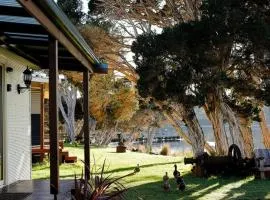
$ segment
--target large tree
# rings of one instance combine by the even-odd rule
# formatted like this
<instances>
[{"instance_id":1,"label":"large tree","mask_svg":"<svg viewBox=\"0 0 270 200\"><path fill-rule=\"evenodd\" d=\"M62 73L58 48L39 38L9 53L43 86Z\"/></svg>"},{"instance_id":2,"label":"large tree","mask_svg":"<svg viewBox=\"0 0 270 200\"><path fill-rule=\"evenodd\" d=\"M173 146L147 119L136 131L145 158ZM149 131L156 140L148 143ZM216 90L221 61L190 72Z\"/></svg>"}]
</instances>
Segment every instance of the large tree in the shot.
<instances>
[{"instance_id":1,"label":"large tree","mask_svg":"<svg viewBox=\"0 0 270 200\"><path fill-rule=\"evenodd\" d=\"M91 80L90 89L90 111L91 115L97 122L96 140L97 140L99 144L108 144L111 140L117 134L118 126L122 123L128 122L136 112L138 109L138 100L136 90L131 86L130 82L120 78L117 79L111 71L108 75L94 75Z\"/></svg>"},{"instance_id":2,"label":"large tree","mask_svg":"<svg viewBox=\"0 0 270 200\"><path fill-rule=\"evenodd\" d=\"M70 20L71 21L76 25L77 25L81 24L85 15L83 11L82 10L82 0L58 0L57 3L67 16Z\"/></svg>"},{"instance_id":3,"label":"large tree","mask_svg":"<svg viewBox=\"0 0 270 200\"><path fill-rule=\"evenodd\" d=\"M67 135L69 143L70 142L74 142L76 137L75 128L75 111L77 100L77 96L78 88L70 81L66 79L62 79L60 85L59 83L58 91L59 95L58 96L58 106L60 110L62 118L63 118Z\"/></svg>"},{"instance_id":4,"label":"large tree","mask_svg":"<svg viewBox=\"0 0 270 200\"><path fill-rule=\"evenodd\" d=\"M258 70L261 66L251 60L262 50L252 47L259 47L254 37L254 27L261 27L261 23L254 22L259 14L258 10L253 8L255 3L250 1L246 4L241 1L203 1L201 21L182 23L172 28L168 28L160 35L149 34L138 38L136 43L134 43L133 49L136 54L136 62L140 76L139 87L141 94L150 95L162 99L170 99L174 101L182 103L184 108L186 109L195 105L203 105L209 118L213 125L216 141L217 150L219 154L226 154L227 148L230 143L234 143L239 146L243 155L248 157L252 156L253 146L251 131L244 128L245 126L250 125L250 120L254 120L253 115L258 115L257 103L247 105L247 100L254 97L258 89L251 82L247 72L255 68ZM229 137L224 130L224 126L226 122L228 124L230 132ZM233 91L233 95L228 95L228 91ZM239 76L238 73L244 74L247 76ZM267 8L266 4L261 7ZM256 16L253 19L252 14ZM248 30L249 34L244 32Z\"/></svg>"},{"instance_id":5,"label":"large tree","mask_svg":"<svg viewBox=\"0 0 270 200\"><path fill-rule=\"evenodd\" d=\"M199 7L201 5L201 1L163 1L165 2L157 1L117 1L113 0L105 1L99 1L93 0L89 2L89 11L90 16L89 18L91 23L96 22L103 27L110 20L114 28L110 30L117 42L123 46L117 54L120 58L117 62L114 61L113 63L119 63L117 70L124 74L127 78L136 84L138 77L134 69L134 66L128 57L130 57L130 46L131 41L135 40L140 34L144 33L144 34L153 32L156 30L167 26L171 26L179 22L193 20L197 20L200 18ZM165 116L170 117L164 111L162 111ZM208 145L208 151L213 151ZM110 64L111 65L111 59L109 59ZM94 37L98 35L96 33Z\"/></svg>"},{"instance_id":6,"label":"large tree","mask_svg":"<svg viewBox=\"0 0 270 200\"><path fill-rule=\"evenodd\" d=\"M168 51L168 47L172 47L174 41L170 40L172 36L165 37L164 35L147 34L149 35L140 36L134 44L132 49L135 54L135 61L137 65L137 72L139 73L140 77L138 84L140 94L144 97L152 97L160 101L169 101L176 102L178 106L177 112L181 115L182 119L189 129L190 139L192 142L193 151L196 156L201 155L204 151L205 140L203 132L197 119L194 110L194 106L201 104L200 95L192 89L191 80L195 74L189 67L190 58L185 54L185 63L180 65L175 55Z\"/></svg>"}]
</instances>

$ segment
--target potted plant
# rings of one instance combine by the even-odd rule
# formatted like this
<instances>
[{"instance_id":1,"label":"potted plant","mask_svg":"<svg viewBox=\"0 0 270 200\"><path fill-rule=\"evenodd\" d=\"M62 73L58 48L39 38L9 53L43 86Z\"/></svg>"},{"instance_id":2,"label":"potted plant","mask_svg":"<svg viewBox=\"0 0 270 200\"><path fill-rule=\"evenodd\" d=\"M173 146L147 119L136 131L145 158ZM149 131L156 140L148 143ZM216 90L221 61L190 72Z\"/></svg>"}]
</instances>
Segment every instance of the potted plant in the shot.
<instances>
[{"instance_id":1,"label":"potted plant","mask_svg":"<svg viewBox=\"0 0 270 200\"><path fill-rule=\"evenodd\" d=\"M118 153L122 153L126 152L126 146L124 145L123 138L122 138L120 133L116 134L118 135L118 146L116 148L116 152Z\"/></svg>"}]
</instances>

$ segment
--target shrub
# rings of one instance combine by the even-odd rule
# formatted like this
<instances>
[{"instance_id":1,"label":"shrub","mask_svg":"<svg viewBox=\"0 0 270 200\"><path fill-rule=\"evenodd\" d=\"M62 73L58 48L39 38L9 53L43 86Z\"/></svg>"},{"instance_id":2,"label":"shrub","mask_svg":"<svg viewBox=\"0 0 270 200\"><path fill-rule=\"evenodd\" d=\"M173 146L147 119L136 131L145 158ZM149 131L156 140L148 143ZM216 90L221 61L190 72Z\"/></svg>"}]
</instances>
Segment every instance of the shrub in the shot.
<instances>
[{"instance_id":1,"label":"shrub","mask_svg":"<svg viewBox=\"0 0 270 200\"><path fill-rule=\"evenodd\" d=\"M142 153L146 153L147 151L144 145L139 145L138 148L138 152Z\"/></svg>"},{"instance_id":2,"label":"shrub","mask_svg":"<svg viewBox=\"0 0 270 200\"><path fill-rule=\"evenodd\" d=\"M82 174L80 179L78 179L75 174L75 188L71 190L71 194L74 195L72 199L79 200L98 200L121 199L126 199L125 194L125 193L128 189L121 182L122 179L126 177L134 175L140 171L139 165L130 173L127 174L119 177L113 177L111 173L107 174L106 172L105 174L105 159L101 168L102 169L97 169L97 166L94 164L93 168L90 171L90 179L86 179L88 178Z\"/></svg>"},{"instance_id":3,"label":"shrub","mask_svg":"<svg viewBox=\"0 0 270 200\"><path fill-rule=\"evenodd\" d=\"M170 154L170 149L171 151L170 146L169 144L164 144L162 147L161 152L160 150L160 154L166 156Z\"/></svg>"}]
</instances>

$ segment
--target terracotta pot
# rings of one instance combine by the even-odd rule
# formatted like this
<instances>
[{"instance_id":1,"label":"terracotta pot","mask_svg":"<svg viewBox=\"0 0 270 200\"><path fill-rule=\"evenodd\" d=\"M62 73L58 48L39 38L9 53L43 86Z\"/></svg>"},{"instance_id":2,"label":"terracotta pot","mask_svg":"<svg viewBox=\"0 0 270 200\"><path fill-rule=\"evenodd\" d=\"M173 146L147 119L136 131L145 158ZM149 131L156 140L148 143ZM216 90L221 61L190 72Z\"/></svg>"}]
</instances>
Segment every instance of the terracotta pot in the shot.
<instances>
[{"instance_id":1,"label":"terracotta pot","mask_svg":"<svg viewBox=\"0 0 270 200\"><path fill-rule=\"evenodd\" d=\"M122 153L126 152L126 147L122 145L120 145L116 147L116 152L118 153Z\"/></svg>"}]
</instances>

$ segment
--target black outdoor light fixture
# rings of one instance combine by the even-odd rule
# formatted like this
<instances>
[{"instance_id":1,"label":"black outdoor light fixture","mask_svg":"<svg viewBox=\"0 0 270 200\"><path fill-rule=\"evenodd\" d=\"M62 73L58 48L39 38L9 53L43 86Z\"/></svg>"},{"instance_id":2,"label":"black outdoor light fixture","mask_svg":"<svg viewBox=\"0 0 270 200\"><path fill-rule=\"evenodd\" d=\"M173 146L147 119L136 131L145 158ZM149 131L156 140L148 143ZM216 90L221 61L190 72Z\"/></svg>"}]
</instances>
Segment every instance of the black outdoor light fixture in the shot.
<instances>
[{"instance_id":1,"label":"black outdoor light fixture","mask_svg":"<svg viewBox=\"0 0 270 200\"><path fill-rule=\"evenodd\" d=\"M26 68L28 69L24 70L23 75L23 79L26 86L27 87L21 87L19 83L17 86L17 90L18 94L22 93L23 91L21 90L25 89L29 89L31 84L32 78L32 72L28 67Z\"/></svg>"},{"instance_id":2,"label":"black outdoor light fixture","mask_svg":"<svg viewBox=\"0 0 270 200\"><path fill-rule=\"evenodd\" d=\"M7 67L6 70L7 73L12 72L13 72L13 68L11 67Z\"/></svg>"}]
</instances>

